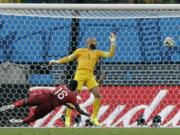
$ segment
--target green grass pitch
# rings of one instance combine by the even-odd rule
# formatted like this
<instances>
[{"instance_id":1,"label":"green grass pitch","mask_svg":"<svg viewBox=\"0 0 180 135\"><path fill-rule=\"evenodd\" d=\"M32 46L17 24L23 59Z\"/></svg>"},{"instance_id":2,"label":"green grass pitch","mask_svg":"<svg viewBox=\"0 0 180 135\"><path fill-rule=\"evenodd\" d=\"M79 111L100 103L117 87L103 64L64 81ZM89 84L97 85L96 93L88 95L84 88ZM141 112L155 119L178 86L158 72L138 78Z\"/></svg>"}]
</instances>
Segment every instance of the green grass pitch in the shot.
<instances>
[{"instance_id":1,"label":"green grass pitch","mask_svg":"<svg viewBox=\"0 0 180 135\"><path fill-rule=\"evenodd\" d=\"M180 135L180 128L0 128L0 135Z\"/></svg>"}]
</instances>

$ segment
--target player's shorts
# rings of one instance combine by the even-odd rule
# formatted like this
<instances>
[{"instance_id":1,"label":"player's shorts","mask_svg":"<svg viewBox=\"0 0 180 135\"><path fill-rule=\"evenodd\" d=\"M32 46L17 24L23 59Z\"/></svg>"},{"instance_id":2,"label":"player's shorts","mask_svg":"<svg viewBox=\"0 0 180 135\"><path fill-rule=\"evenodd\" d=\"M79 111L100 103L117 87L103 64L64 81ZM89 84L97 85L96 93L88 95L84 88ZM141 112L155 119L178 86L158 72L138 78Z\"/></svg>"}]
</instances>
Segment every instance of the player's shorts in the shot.
<instances>
[{"instance_id":1,"label":"player's shorts","mask_svg":"<svg viewBox=\"0 0 180 135\"><path fill-rule=\"evenodd\" d=\"M77 90L82 91L83 86L85 86L89 89L87 90L90 90L95 87L99 85L98 84L93 73L91 71L83 70L77 70L75 75L74 79L78 81L78 85Z\"/></svg>"},{"instance_id":2,"label":"player's shorts","mask_svg":"<svg viewBox=\"0 0 180 135\"><path fill-rule=\"evenodd\" d=\"M43 117L49 113L53 110L58 106L59 106L59 104L57 98L55 97L50 93L45 93L38 95L34 95L27 98L28 107L29 106L36 106L35 111L34 109L34 113L32 113L26 118L25 119L26 123L28 123L29 125L29 123L34 121Z\"/></svg>"}]
</instances>

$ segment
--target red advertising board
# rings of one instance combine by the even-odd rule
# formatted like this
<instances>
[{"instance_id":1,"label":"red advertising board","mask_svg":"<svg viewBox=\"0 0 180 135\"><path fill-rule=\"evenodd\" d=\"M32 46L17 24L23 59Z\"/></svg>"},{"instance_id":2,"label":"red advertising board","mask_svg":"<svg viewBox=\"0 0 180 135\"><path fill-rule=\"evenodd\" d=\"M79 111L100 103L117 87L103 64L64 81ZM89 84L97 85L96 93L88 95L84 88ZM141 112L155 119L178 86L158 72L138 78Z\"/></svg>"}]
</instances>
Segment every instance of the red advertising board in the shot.
<instances>
[{"instance_id":1,"label":"red advertising board","mask_svg":"<svg viewBox=\"0 0 180 135\"><path fill-rule=\"evenodd\" d=\"M160 115L162 120L161 125L163 127L180 127L180 86L102 86L101 89L102 98L101 103L101 107L98 114L99 119L102 124L108 127L136 127L136 121L143 112L147 125L150 126L152 123L152 118L156 115ZM46 116L42 119L35 122L30 126L37 127L51 127L55 126L62 127L64 124L62 120L60 119L61 115L65 113L65 107L59 107ZM92 94L91 95L85 87L82 93L78 97L79 102L82 108L86 109L87 111L92 112L92 105L94 98ZM30 95L37 94L50 91L54 89L53 87L34 87L30 89ZM85 120L88 118L84 116L82 118L82 122L80 126L84 126ZM78 113L74 111L73 116Z\"/></svg>"}]
</instances>

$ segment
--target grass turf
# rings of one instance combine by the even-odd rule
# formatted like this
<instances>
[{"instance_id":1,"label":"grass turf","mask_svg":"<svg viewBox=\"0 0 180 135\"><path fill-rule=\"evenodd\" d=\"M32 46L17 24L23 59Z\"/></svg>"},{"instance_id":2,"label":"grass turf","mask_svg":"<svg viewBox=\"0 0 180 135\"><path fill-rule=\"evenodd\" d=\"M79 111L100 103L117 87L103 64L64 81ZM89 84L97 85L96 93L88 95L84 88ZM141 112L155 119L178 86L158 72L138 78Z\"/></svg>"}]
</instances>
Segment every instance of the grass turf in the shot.
<instances>
[{"instance_id":1,"label":"grass turf","mask_svg":"<svg viewBox=\"0 0 180 135\"><path fill-rule=\"evenodd\" d=\"M180 128L0 128L0 135L180 135Z\"/></svg>"}]
</instances>

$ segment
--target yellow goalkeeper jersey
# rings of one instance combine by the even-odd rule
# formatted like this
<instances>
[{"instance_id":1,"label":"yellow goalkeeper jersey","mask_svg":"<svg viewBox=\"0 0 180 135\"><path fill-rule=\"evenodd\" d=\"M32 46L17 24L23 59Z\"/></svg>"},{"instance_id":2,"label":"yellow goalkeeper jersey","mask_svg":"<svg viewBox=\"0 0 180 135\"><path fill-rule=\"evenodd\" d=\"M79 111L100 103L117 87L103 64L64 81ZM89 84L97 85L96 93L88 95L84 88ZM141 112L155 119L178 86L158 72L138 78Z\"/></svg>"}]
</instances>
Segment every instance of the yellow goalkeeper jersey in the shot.
<instances>
[{"instance_id":1,"label":"yellow goalkeeper jersey","mask_svg":"<svg viewBox=\"0 0 180 135\"><path fill-rule=\"evenodd\" d=\"M93 72L94 72L95 66L99 60L101 58L105 58L112 57L114 55L115 49L115 45L111 45L110 51L108 52L106 52L98 50L91 50L87 48L82 48L78 49L70 55L59 60L60 63L66 63L75 59L77 60L78 64L77 70L87 70Z\"/></svg>"}]
</instances>

